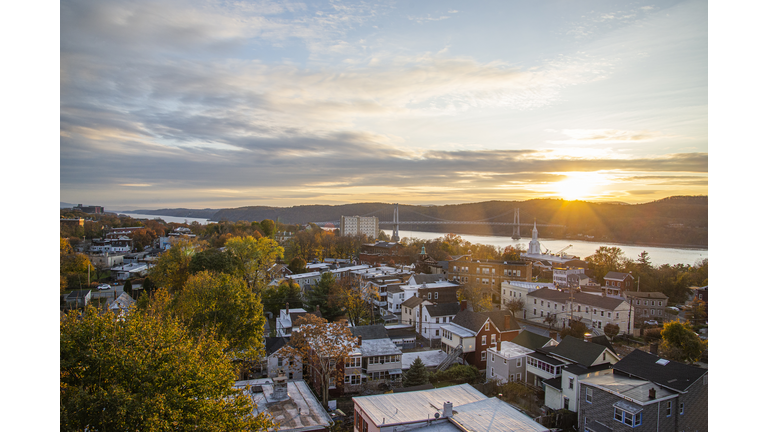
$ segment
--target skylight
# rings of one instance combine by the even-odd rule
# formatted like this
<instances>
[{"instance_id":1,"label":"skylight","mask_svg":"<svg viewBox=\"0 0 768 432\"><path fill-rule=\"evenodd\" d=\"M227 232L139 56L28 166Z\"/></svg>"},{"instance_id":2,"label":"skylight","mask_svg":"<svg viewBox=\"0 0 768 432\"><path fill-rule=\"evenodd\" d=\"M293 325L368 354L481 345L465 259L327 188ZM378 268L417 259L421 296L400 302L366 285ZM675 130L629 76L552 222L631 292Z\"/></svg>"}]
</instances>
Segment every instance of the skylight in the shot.
<instances>
[{"instance_id":1,"label":"skylight","mask_svg":"<svg viewBox=\"0 0 768 432\"><path fill-rule=\"evenodd\" d=\"M663 365L667 365L669 362L670 361L662 358L661 358L655 363L658 364Z\"/></svg>"}]
</instances>

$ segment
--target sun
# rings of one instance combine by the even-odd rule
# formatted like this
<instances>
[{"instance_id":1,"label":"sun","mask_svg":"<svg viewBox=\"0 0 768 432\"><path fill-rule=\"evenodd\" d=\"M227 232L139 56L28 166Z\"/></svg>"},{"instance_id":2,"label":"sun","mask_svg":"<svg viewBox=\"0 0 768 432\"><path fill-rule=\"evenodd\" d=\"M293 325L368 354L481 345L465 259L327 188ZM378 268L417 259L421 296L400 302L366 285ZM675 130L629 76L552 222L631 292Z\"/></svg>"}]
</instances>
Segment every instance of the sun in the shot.
<instances>
[{"instance_id":1,"label":"sun","mask_svg":"<svg viewBox=\"0 0 768 432\"><path fill-rule=\"evenodd\" d=\"M593 195L597 186L606 180L601 175L594 173L568 173L566 179L552 184L555 194L561 198L567 200L582 200Z\"/></svg>"}]
</instances>

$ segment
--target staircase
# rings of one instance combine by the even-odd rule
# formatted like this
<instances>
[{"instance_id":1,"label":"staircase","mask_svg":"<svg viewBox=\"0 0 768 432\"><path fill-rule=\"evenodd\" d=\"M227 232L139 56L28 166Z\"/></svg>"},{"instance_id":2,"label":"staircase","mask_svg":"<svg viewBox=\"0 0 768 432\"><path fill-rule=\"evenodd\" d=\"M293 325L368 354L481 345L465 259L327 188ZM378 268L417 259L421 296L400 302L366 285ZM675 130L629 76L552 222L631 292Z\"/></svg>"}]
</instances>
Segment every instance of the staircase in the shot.
<instances>
[{"instance_id":1,"label":"staircase","mask_svg":"<svg viewBox=\"0 0 768 432\"><path fill-rule=\"evenodd\" d=\"M451 351L448 355L437 367L437 371L444 371L454 363L461 355L463 351L461 345L458 345L455 349Z\"/></svg>"}]
</instances>

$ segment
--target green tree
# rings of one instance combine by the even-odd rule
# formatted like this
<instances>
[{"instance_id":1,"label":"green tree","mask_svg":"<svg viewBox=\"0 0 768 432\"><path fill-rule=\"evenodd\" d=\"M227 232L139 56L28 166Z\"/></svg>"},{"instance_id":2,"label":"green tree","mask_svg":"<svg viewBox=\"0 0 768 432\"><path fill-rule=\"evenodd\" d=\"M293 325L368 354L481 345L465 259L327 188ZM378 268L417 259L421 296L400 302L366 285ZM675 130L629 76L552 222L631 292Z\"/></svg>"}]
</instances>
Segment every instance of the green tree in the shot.
<instances>
[{"instance_id":1,"label":"green tree","mask_svg":"<svg viewBox=\"0 0 768 432\"><path fill-rule=\"evenodd\" d=\"M132 283L130 280L131 279L126 279L126 280L123 287L123 291L129 295L129 296L133 296L133 292Z\"/></svg>"},{"instance_id":2,"label":"green tree","mask_svg":"<svg viewBox=\"0 0 768 432\"><path fill-rule=\"evenodd\" d=\"M690 363L696 363L701 357L707 347L707 343L701 340L697 334L692 330L689 324L683 324L677 321L673 321L665 324L661 333L662 341L659 347L660 353L664 358L676 361Z\"/></svg>"},{"instance_id":3,"label":"green tree","mask_svg":"<svg viewBox=\"0 0 768 432\"><path fill-rule=\"evenodd\" d=\"M251 236L244 237L236 237L229 239L224 246L233 254L236 265L236 273L244 279L251 290L261 290L266 286L269 267L274 264L276 260L283 257L284 249L271 239L263 237L257 239Z\"/></svg>"},{"instance_id":4,"label":"green tree","mask_svg":"<svg viewBox=\"0 0 768 432\"><path fill-rule=\"evenodd\" d=\"M585 334L589 331L585 324L579 321L572 321L569 326L559 332L562 339L569 335L583 340Z\"/></svg>"},{"instance_id":5,"label":"green tree","mask_svg":"<svg viewBox=\"0 0 768 432\"><path fill-rule=\"evenodd\" d=\"M335 276L330 272L324 272L320 280L313 286L308 291L305 295L306 299L307 310L315 310L318 306L323 317L329 321L333 321L344 314L341 303L331 298L338 293L337 282Z\"/></svg>"},{"instance_id":6,"label":"green tree","mask_svg":"<svg viewBox=\"0 0 768 432\"><path fill-rule=\"evenodd\" d=\"M158 286L167 288L173 293L181 290L190 275L190 265L193 257L204 244L182 240L175 243L171 248L160 255L155 266L149 272L151 278Z\"/></svg>"},{"instance_id":7,"label":"green tree","mask_svg":"<svg viewBox=\"0 0 768 432\"><path fill-rule=\"evenodd\" d=\"M410 368L403 376L403 387L411 387L425 384L429 382L429 374L424 364L418 356L412 364Z\"/></svg>"},{"instance_id":8,"label":"green tree","mask_svg":"<svg viewBox=\"0 0 768 432\"><path fill-rule=\"evenodd\" d=\"M260 299L248 288L243 280L232 275L211 273L204 271L190 277L181 292L177 293L174 306L175 313L188 328L193 335L199 336L210 332L227 344L227 351L240 358L253 359L262 358L264 351L263 337L264 325L263 306Z\"/></svg>"},{"instance_id":9,"label":"green tree","mask_svg":"<svg viewBox=\"0 0 768 432\"><path fill-rule=\"evenodd\" d=\"M301 289L298 284L290 282L284 282L277 286L267 286L262 292L262 299L265 311L271 312L275 316L279 315L279 310L284 308L287 302L290 308L300 308L304 306L301 297Z\"/></svg>"},{"instance_id":10,"label":"green tree","mask_svg":"<svg viewBox=\"0 0 768 432\"><path fill-rule=\"evenodd\" d=\"M189 270L191 274L197 273L203 271L208 271L222 273L234 274L236 270L236 263L234 257L230 251L222 251L217 248L210 248L197 253L193 256L190 263Z\"/></svg>"},{"instance_id":11,"label":"green tree","mask_svg":"<svg viewBox=\"0 0 768 432\"><path fill-rule=\"evenodd\" d=\"M289 262L288 269L294 274L298 274L304 272L307 264L303 258L296 256Z\"/></svg>"},{"instance_id":12,"label":"green tree","mask_svg":"<svg viewBox=\"0 0 768 432\"><path fill-rule=\"evenodd\" d=\"M230 360L223 353L224 344L209 337L191 338L179 322L134 310L123 320L115 320L111 314L99 314L95 308L89 306L84 313L71 312L62 319L60 325L60 422L62 430L146 430L161 431L184 430L227 431L233 430L266 431L275 426L265 414L253 415L253 406L247 393L233 388L235 379Z\"/></svg>"},{"instance_id":13,"label":"green tree","mask_svg":"<svg viewBox=\"0 0 768 432\"><path fill-rule=\"evenodd\" d=\"M260 226L266 237L273 238L276 230L275 222L269 219L265 219L261 221Z\"/></svg>"}]
</instances>

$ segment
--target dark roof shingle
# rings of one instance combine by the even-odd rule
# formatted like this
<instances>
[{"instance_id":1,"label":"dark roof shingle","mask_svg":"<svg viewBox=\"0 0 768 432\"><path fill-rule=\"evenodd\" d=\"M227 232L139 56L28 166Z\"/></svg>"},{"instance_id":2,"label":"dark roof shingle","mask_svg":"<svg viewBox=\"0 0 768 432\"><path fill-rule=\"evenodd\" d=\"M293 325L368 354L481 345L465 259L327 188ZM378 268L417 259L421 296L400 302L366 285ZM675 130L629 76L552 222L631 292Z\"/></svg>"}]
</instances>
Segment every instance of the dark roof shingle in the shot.
<instances>
[{"instance_id":1,"label":"dark roof shingle","mask_svg":"<svg viewBox=\"0 0 768 432\"><path fill-rule=\"evenodd\" d=\"M697 367L673 361L666 361L659 362L661 357L636 349L627 355L618 362L613 365L614 372L619 372L625 375L637 377L677 391L685 391L697 380L707 373L707 370Z\"/></svg>"}]
</instances>

